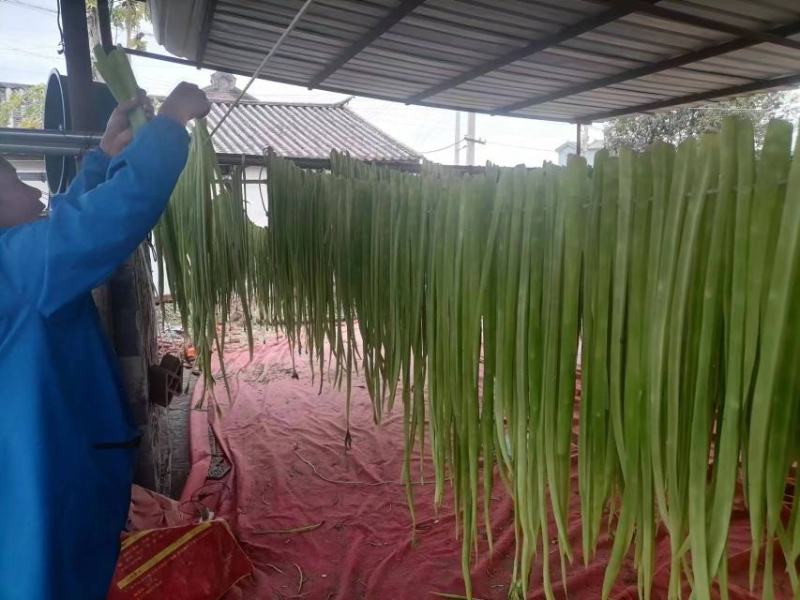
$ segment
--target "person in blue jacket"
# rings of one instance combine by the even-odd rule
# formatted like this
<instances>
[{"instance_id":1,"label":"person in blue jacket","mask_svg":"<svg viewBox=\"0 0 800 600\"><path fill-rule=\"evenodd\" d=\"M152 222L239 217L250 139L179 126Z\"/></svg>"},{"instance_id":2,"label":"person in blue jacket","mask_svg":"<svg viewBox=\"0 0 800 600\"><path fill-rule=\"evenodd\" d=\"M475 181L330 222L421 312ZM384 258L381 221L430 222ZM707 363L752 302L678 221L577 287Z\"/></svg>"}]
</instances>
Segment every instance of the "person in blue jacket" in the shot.
<instances>
[{"instance_id":1,"label":"person in blue jacket","mask_svg":"<svg viewBox=\"0 0 800 600\"><path fill-rule=\"evenodd\" d=\"M133 137L128 127L127 112L147 102L141 98L122 104L113 112L99 148L84 155L80 172L65 193L52 198L50 215L43 218L39 192L21 182L8 161L0 160L0 600L101 600L106 598L119 550L120 534L126 522L132 479L133 457L140 433L132 424L115 356L102 330L90 292L124 262L157 223L185 164L188 150L187 120L206 115L210 107L202 90L183 82L167 97L156 116Z\"/></svg>"}]
</instances>

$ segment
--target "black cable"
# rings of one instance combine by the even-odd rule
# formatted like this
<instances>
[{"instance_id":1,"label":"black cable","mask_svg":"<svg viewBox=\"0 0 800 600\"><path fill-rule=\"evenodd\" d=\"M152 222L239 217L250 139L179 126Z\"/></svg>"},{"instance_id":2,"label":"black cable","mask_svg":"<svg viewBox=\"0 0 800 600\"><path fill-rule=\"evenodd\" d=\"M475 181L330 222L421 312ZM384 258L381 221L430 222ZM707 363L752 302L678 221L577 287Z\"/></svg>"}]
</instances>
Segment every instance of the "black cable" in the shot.
<instances>
[{"instance_id":1,"label":"black cable","mask_svg":"<svg viewBox=\"0 0 800 600\"><path fill-rule=\"evenodd\" d=\"M463 138L457 141L450 144L441 148L436 149L427 151L420 151L421 154L426 154L433 153L445 150L453 147L467 140Z\"/></svg>"},{"instance_id":2,"label":"black cable","mask_svg":"<svg viewBox=\"0 0 800 600\"><path fill-rule=\"evenodd\" d=\"M60 56L64 53L65 49L65 45L61 14L61 0L57 0L57 24L59 32L60 40L57 46L57 52Z\"/></svg>"}]
</instances>

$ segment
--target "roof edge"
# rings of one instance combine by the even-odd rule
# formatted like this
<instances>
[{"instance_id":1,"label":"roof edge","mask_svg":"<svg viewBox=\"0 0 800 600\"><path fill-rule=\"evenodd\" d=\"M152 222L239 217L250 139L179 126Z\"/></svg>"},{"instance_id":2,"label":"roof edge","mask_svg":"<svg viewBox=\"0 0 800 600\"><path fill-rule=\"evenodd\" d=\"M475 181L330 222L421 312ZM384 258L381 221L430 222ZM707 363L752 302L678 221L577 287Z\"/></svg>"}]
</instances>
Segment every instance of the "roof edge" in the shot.
<instances>
[{"instance_id":1,"label":"roof edge","mask_svg":"<svg viewBox=\"0 0 800 600\"><path fill-rule=\"evenodd\" d=\"M241 101L229 100L209 100L213 104L230 105L235 103L239 105L280 106L287 106L308 107L323 108L342 109L347 107L342 102L328 103L306 102L276 101L248 100L242 99Z\"/></svg>"},{"instance_id":2,"label":"roof edge","mask_svg":"<svg viewBox=\"0 0 800 600\"><path fill-rule=\"evenodd\" d=\"M423 156L415 150L393 137L380 127L376 125L357 113L346 104L341 104L340 108L349 113L355 118L368 126L373 128L388 139L391 142L404 149L418 160L422 160Z\"/></svg>"}]
</instances>

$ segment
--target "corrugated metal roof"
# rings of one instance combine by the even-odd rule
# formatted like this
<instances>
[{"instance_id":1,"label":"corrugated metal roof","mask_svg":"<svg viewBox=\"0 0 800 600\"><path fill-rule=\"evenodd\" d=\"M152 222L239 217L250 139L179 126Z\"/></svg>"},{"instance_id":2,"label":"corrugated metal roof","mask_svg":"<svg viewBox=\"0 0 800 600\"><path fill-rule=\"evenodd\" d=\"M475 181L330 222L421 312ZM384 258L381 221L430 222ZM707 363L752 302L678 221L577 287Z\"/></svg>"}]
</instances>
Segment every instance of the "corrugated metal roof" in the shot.
<instances>
[{"instance_id":1,"label":"corrugated metal roof","mask_svg":"<svg viewBox=\"0 0 800 600\"><path fill-rule=\"evenodd\" d=\"M264 78L298 85L424 105L525 117L585 122L620 114L649 110L767 88L800 84L800 0L315 0L263 73ZM303 0L193 0L205 6L205 26L197 25L198 45L189 58L207 66L250 75L303 4ZM173 18L174 39L185 37L185 23ZM175 51L168 22L160 39Z\"/></svg>"},{"instance_id":2,"label":"corrugated metal roof","mask_svg":"<svg viewBox=\"0 0 800 600\"><path fill-rule=\"evenodd\" d=\"M331 150L348 151L354 158L366 161L389 162L417 162L420 158L414 151L395 140L342 104L307 104L244 102L237 105L213 137L215 149L218 153L226 154L263 155L269 147L279 156L304 159L328 159ZM208 119L211 128L215 126L230 107L231 102L213 102Z\"/></svg>"}]
</instances>

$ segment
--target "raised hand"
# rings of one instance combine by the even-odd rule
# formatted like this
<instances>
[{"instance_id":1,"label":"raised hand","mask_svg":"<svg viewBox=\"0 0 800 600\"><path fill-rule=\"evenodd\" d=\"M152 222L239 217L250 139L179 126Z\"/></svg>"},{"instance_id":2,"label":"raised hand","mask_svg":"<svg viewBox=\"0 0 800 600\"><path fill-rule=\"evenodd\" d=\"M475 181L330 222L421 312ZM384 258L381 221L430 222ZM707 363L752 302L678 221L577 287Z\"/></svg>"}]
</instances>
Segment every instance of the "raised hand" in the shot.
<instances>
[{"instance_id":1,"label":"raised hand","mask_svg":"<svg viewBox=\"0 0 800 600\"><path fill-rule=\"evenodd\" d=\"M148 120L154 116L154 108L152 102L147 96L145 90L140 90L137 98L120 103L112 113L106 126L106 130L100 143L101 150L109 156L116 156L129 144L133 137L128 116L131 111L137 108L142 108Z\"/></svg>"},{"instance_id":2,"label":"raised hand","mask_svg":"<svg viewBox=\"0 0 800 600\"><path fill-rule=\"evenodd\" d=\"M186 82L181 82L169 95L162 104L159 110L159 115L170 117L185 125L189 120L206 116L209 112L211 107L209 102L204 92L196 85Z\"/></svg>"}]
</instances>

